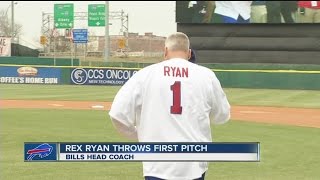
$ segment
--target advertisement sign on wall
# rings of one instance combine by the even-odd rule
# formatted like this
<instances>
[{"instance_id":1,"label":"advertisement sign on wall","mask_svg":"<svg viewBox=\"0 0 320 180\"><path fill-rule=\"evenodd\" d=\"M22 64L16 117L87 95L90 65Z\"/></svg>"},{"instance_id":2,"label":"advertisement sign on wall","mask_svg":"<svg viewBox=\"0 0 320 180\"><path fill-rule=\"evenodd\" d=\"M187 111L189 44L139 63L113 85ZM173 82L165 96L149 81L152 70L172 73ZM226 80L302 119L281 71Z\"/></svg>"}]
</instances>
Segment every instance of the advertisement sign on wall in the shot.
<instances>
[{"instance_id":1,"label":"advertisement sign on wall","mask_svg":"<svg viewBox=\"0 0 320 180\"><path fill-rule=\"evenodd\" d=\"M87 68L76 68L71 71L71 84L84 85L122 85L134 75L138 70L117 69L107 69Z\"/></svg>"},{"instance_id":2,"label":"advertisement sign on wall","mask_svg":"<svg viewBox=\"0 0 320 180\"><path fill-rule=\"evenodd\" d=\"M6 37L0 37L0 57L7 57L11 56L11 38L9 37L10 38Z\"/></svg>"},{"instance_id":3,"label":"advertisement sign on wall","mask_svg":"<svg viewBox=\"0 0 320 180\"><path fill-rule=\"evenodd\" d=\"M27 66L15 67L1 67L0 65L0 83L21 84L59 84L61 80L61 69L59 68L36 67Z\"/></svg>"}]
</instances>

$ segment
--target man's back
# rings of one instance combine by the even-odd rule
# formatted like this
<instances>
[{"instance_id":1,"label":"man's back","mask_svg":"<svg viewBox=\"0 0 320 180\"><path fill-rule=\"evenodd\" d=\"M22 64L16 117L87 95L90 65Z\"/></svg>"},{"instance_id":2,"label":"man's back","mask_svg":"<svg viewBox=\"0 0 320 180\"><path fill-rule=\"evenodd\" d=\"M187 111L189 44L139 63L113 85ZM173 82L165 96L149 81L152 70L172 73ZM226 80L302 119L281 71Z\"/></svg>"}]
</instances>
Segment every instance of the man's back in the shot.
<instances>
[{"instance_id":1,"label":"man's back","mask_svg":"<svg viewBox=\"0 0 320 180\"><path fill-rule=\"evenodd\" d=\"M183 59L175 58L155 64L141 70L132 77L121 89L115 99L117 100L110 112L111 116L122 120L124 124L133 124L137 127L138 140L141 142L212 142L210 123L210 118L217 123L223 123L229 119L229 104L221 87L219 82L212 71L208 69L189 62ZM144 176L151 176L160 177L166 179L193 179L197 178L207 170L207 163L203 162L144 162ZM117 109L122 106L124 101L130 101L129 104L135 108L125 110L122 116ZM124 114L130 114L128 118ZM127 99L122 101L118 99Z\"/></svg>"},{"instance_id":2,"label":"man's back","mask_svg":"<svg viewBox=\"0 0 320 180\"><path fill-rule=\"evenodd\" d=\"M141 118L137 120L137 126L139 141L144 142L156 141L161 142L212 142L211 136L209 116L211 105L209 100L211 96L210 75L205 68L194 64L182 59L172 59L156 64L145 70L142 77L142 89L143 93L142 95Z\"/></svg>"}]
</instances>

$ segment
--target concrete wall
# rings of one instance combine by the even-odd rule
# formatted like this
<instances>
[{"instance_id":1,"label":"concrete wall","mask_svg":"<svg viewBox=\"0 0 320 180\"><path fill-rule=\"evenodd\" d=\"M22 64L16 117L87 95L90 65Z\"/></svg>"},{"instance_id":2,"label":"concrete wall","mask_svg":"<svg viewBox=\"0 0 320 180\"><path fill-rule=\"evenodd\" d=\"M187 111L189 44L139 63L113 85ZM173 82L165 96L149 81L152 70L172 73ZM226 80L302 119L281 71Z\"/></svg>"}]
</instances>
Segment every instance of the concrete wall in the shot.
<instances>
[{"instance_id":1,"label":"concrete wall","mask_svg":"<svg viewBox=\"0 0 320 180\"><path fill-rule=\"evenodd\" d=\"M186 33L190 38L192 48L196 50L198 62L203 63L273 63L296 64L320 64L320 24L184 24L178 23L177 30Z\"/></svg>"}]
</instances>

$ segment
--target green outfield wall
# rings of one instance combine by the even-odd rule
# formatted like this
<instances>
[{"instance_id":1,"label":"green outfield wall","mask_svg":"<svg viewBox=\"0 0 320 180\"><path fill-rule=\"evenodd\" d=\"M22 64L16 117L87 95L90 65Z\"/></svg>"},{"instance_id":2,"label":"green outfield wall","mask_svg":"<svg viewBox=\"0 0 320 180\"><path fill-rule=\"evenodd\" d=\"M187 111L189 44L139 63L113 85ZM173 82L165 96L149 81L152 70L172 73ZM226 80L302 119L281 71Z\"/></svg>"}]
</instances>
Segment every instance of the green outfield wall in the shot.
<instances>
[{"instance_id":1,"label":"green outfield wall","mask_svg":"<svg viewBox=\"0 0 320 180\"><path fill-rule=\"evenodd\" d=\"M273 89L297 89L316 90L320 90L320 71L315 72L309 71L311 72L303 71L289 71L285 70L281 71L268 71L258 70L253 72L251 71L240 71L236 70L234 71L216 70L215 72L223 87L228 88L250 88Z\"/></svg>"},{"instance_id":2,"label":"green outfield wall","mask_svg":"<svg viewBox=\"0 0 320 180\"><path fill-rule=\"evenodd\" d=\"M109 67L93 67L85 66L79 67L57 66L19 65L10 65L2 64L0 67L0 83L47 84L97 85L123 85L134 74L141 68ZM259 69L257 66L256 69L245 69L235 65L230 68L224 65L215 65L216 68L211 68L216 74L224 88L252 88L275 89L295 89L316 90L320 90L320 68L316 66L297 66L293 65L279 68L275 65L268 66L264 66L265 69ZM31 71L25 75L26 71Z\"/></svg>"},{"instance_id":3,"label":"green outfield wall","mask_svg":"<svg viewBox=\"0 0 320 180\"><path fill-rule=\"evenodd\" d=\"M0 57L0 64L22 65L39 65L50 66L54 66L54 59L52 58L46 58L28 57ZM75 59L61 58L56 58L55 63L56 66L79 66L80 64L80 63L79 59Z\"/></svg>"},{"instance_id":4,"label":"green outfield wall","mask_svg":"<svg viewBox=\"0 0 320 180\"><path fill-rule=\"evenodd\" d=\"M218 69L237 70L296 70L311 71L315 71L319 70L320 72L320 65L300 64L284 64L256 63L235 63L231 64L221 63L213 63L207 64L203 63L205 64L199 64L206 67L207 67L211 69Z\"/></svg>"},{"instance_id":5,"label":"green outfield wall","mask_svg":"<svg viewBox=\"0 0 320 180\"><path fill-rule=\"evenodd\" d=\"M72 69L70 68L61 68L61 84L71 84L71 77L70 79Z\"/></svg>"}]
</instances>

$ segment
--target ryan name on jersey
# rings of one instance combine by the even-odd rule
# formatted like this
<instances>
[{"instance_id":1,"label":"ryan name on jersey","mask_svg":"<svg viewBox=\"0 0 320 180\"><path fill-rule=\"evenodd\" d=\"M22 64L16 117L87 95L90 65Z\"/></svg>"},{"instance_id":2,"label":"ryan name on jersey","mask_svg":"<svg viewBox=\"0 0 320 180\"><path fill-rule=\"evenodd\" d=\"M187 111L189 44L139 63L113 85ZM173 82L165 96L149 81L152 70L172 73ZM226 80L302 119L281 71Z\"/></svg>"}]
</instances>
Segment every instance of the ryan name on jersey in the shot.
<instances>
[{"instance_id":1,"label":"ryan name on jersey","mask_svg":"<svg viewBox=\"0 0 320 180\"><path fill-rule=\"evenodd\" d=\"M164 66L164 76L179 77L184 77L188 78L188 68L186 67L187 68L182 67L178 67Z\"/></svg>"}]
</instances>

